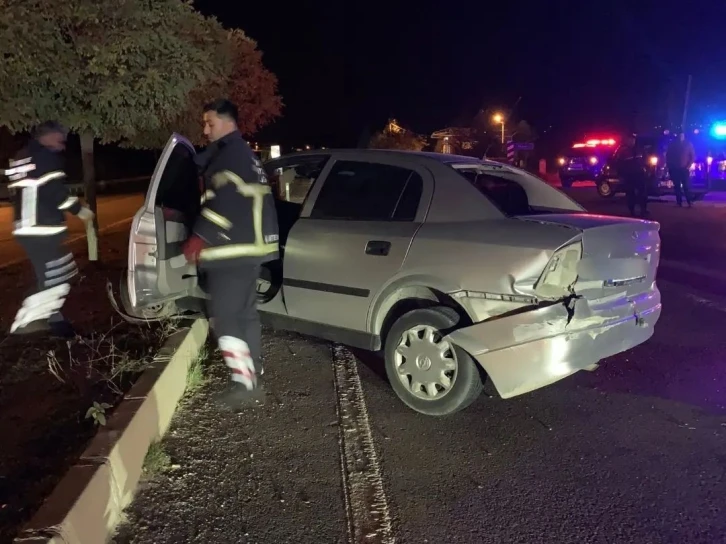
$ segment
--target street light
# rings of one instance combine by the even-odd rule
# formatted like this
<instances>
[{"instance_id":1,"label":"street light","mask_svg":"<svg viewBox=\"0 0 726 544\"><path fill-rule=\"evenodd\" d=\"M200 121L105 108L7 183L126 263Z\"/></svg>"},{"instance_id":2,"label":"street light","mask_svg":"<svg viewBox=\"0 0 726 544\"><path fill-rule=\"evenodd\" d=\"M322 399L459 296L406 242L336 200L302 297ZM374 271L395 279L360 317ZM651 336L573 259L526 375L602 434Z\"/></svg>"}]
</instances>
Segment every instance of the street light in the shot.
<instances>
[{"instance_id":1,"label":"street light","mask_svg":"<svg viewBox=\"0 0 726 544\"><path fill-rule=\"evenodd\" d=\"M493 117L493 121L497 124L501 124L501 143L504 144L505 138L505 120L503 115L501 114L495 114Z\"/></svg>"}]
</instances>

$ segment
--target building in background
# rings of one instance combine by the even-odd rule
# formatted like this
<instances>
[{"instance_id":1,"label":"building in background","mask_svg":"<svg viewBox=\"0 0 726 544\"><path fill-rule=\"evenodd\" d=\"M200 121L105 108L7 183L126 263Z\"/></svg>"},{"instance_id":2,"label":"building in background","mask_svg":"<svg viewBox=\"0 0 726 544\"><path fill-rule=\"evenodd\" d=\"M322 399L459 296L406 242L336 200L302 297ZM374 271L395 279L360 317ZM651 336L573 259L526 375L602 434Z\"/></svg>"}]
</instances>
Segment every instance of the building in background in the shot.
<instances>
[{"instance_id":1,"label":"building in background","mask_svg":"<svg viewBox=\"0 0 726 544\"><path fill-rule=\"evenodd\" d=\"M475 132L472 128L458 127L448 127L431 133L430 138L435 141L434 147L434 151L440 153L451 154L468 155L472 153L478 143L475 137Z\"/></svg>"}]
</instances>

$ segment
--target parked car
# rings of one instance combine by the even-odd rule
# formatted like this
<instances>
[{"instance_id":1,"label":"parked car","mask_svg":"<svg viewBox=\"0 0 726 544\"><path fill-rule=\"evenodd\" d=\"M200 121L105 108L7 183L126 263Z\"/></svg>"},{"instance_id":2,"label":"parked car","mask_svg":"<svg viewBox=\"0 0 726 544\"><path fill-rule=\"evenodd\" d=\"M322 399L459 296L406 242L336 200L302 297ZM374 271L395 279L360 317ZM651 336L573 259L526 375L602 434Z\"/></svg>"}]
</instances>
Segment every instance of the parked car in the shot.
<instances>
[{"instance_id":1,"label":"parked car","mask_svg":"<svg viewBox=\"0 0 726 544\"><path fill-rule=\"evenodd\" d=\"M660 253L659 223L589 214L568 196L525 171L506 165L457 155L356 149L313 151L278 158L265 164L272 179L293 168L297 174L286 176L310 187L306 197L298 202L278 201L282 259L265 267L259 284L260 314L267 325L381 353L393 390L407 406L424 414L442 416L465 408L478 397L487 380L503 398L510 398L548 385L581 370L594 370L602 359L629 349L650 339L661 312L661 297L655 282ZM194 147L176 134L167 145L155 170L144 205L134 217L130 234L128 272L121 285L123 310L129 319L159 318L198 306L205 295L199 285L196 270L185 261L180 248L199 205L200 190L193 161Z\"/></svg>"}]
</instances>

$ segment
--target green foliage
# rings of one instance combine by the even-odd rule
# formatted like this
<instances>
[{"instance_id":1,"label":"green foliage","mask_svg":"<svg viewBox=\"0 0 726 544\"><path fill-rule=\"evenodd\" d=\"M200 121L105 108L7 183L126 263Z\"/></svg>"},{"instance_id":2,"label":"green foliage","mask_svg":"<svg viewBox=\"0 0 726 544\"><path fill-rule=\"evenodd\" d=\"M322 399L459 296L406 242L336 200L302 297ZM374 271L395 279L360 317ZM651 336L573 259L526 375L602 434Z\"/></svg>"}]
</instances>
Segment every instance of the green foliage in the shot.
<instances>
[{"instance_id":1,"label":"green foliage","mask_svg":"<svg viewBox=\"0 0 726 544\"><path fill-rule=\"evenodd\" d=\"M122 140L133 142L139 134L160 129L186 107L189 94L207 81L223 74L225 68L219 65L220 24L194 11L190 2L174 0L70 0L64 3L56 0L0 0L0 97L0 122L14 131L21 131L42 120L57 119L77 132L90 131L103 142Z\"/></svg>"},{"instance_id":2,"label":"green foliage","mask_svg":"<svg viewBox=\"0 0 726 544\"><path fill-rule=\"evenodd\" d=\"M237 104L239 112L239 128L243 134L251 135L263 126L279 116L283 106L281 98L277 93L277 78L273 73L266 69L262 62L262 54L256 43L239 30L224 31L220 29L214 44L213 53L218 73L190 92L186 108L164 122L160 129L148 131L123 144L135 147L153 148L162 146L172 132L177 132L190 139L194 143L201 146L204 142L202 119L202 109L205 104L217 98L227 97Z\"/></svg>"},{"instance_id":3,"label":"green foliage","mask_svg":"<svg viewBox=\"0 0 726 544\"><path fill-rule=\"evenodd\" d=\"M146 453L143 465L143 470L147 477L152 477L165 471L171 467L171 458L165 448L163 443L157 441L150 444L149 448Z\"/></svg>"},{"instance_id":4,"label":"green foliage","mask_svg":"<svg viewBox=\"0 0 726 544\"><path fill-rule=\"evenodd\" d=\"M92 406L87 410L85 417L87 419L92 419L96 425L105 426L107 420L106 415L106 411L113 406L107 403L99 403L94 401Z\"/></svg>"},{"instance_id":5,"label":"green foliage","mask_svg":"<svg viewBox=\"0 0 726 544\"><path fill-rule=\"evenodd\" d=\"M427 144L426 139L409 131L395 133L385 130L372 135L368 148L379 149L405 150L414 151L421 151Z\"/></svg>"}]
</instances>

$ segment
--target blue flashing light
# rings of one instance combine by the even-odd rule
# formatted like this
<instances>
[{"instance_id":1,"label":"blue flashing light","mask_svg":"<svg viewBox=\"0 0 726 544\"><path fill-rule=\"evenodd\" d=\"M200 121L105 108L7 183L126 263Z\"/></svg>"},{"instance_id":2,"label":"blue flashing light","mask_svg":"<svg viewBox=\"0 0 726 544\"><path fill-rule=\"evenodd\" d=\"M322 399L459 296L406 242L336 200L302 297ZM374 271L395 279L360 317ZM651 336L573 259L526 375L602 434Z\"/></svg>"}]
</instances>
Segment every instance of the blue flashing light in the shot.
<instances>
[{"instance_id":1,"label":"blue flashing light","mask_svg":"<svg viewBox=\"0 0 726 544\"><path fill-rule=\"evenodd\" d=\"M711 134L714 138L719 139L726 139L726 122L717 122L712 125L711 130Z\"/></svg>"}]
</instances>

